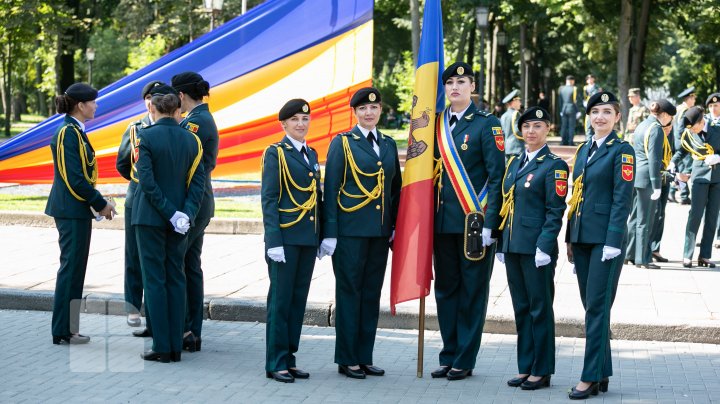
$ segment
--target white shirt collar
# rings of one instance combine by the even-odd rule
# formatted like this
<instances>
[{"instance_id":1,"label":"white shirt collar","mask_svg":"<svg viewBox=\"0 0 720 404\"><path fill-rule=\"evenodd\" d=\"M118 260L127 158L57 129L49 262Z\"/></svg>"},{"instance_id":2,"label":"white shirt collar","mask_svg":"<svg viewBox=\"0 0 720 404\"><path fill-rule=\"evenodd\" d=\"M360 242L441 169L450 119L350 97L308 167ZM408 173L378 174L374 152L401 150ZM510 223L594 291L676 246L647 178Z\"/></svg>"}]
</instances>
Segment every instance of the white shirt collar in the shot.
<instances>
[{"instance_id":1,"label":"white shirt collar","mask_svg":"<svg viewBox=\"0 0 720 404\"><path fill-rule=\"evenodd\" d=\"M302 147L305 147L307 152L307 146L305 141L300 142L294 139L290 136L286 134L286 136L290 141L294 147L295 147L298 152L301 152Z\"/></svg>"},{"instance_id":2,"label":"white shirt collar","mask_svg":"<svg viewBox=\"0 0 720 404\"><path fill-rule=\"evenodd\" d=\"M609 135L609 134L599 139L596 138L596 135L593 135L593 142L597 144L597 146L598 150L607 139Z\"/></svg>"},{"instance_id":3,"label":"white shirt collar","mask_svg":"<svg viewBox=\"0 0 720 404\"><path fill-rule=\"evenodd\" d=\"M544 149L548 145L543 145L542 147L532 152L525 151L528 161L532 161L537 155L540 151Z\"/></svg>"},{"instance_id":4,"label":"white shirt collar","mask_svg":"<svg viewBox=\"0 0 720 404\"><path fill-rule=\"evenodd\" d=\"M365 137L366 139L369 134L372 131L375 137L377 143L378 140L379 142L378 130L377 132L377 127L375 127L371 130L366 129L363 127L359 125L356 125L357 127Z\"/></svg>"},{"instance_id":5,"label":"white shirt collar","mask_svg":"<svg viewBox=\"0 0 720 404\"><path fill-rule=\"evenodd\" d=\"M464 116L468 109L469 109L470 105L469 104L463 111L459 112L453 112L451 108L450 111L451 116L453 116L453 115L457 117L458 121Z\"/></svg>"},{"instance_id":6,"label":"white shirt collar","mask_svg":"<svg viewBox=\"0 0 720 404\"><path fill-rule=\"evenodd\" d=\"M85 124L74 117L70 115L67 116L69 116L78 124L83 132L85 132Z\"/></svg>"}]
</instances>

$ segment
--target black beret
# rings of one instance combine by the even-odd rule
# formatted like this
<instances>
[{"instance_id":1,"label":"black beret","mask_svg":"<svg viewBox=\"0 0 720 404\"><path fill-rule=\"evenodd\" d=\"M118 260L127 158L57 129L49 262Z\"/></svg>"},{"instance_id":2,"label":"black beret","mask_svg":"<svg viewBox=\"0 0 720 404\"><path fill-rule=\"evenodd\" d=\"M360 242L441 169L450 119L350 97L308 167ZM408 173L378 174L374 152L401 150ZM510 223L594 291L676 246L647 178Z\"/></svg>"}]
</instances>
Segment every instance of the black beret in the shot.
<instances>
[{"instance_id":1,"label":"black beret","mask_svg":"<svg viewBox=\"0 0 720 404\"><path fill-rule=\"evenodd\" d=\"M695 106L688 109L685 113L683 117L683 127L690 127L694 125L700 121L703 117L704 110L700 106Z\"/></svg>"},{"instance_id":2,"label":"black beret","mask_svg":"<svg viewBox=\"0 0 720 404\"><path fill-rule=\"evenodd\" d=\"M195 72L183 72L172 77L171 82L172 86L178 91L184 91L183 89L191 88L200 82L204 81L203 77L199 74Z\"/></svg>"},{"instance_id":3,"label":"black beret","mask_svg":"<svg viewBox=\"0 0 720 404\"><path fill-rule=\"evenodd\" d=\"M376 89L372 87L365 87L357 91L352 97L350 101L350 107L354 108L361 105L371 103L381 103L381 96L380 92Z\"/></svg>"},{"instance_id":4,"label":"black beret","mask_svg":"<svg viewBox=\"0 0 720 404\"><path fill-rule=\"evenodd\" d=\"M618 100L614 94L606 91L605 91L594 94L590 97L587 102L586 110L586 114L589 114L590 111L594 106L608 104L619 104Z\"/></svg>"},{"instance_id":5,"label":"black beret","mask_svg":"<svg viewBox=\"0 0 720 404\"><path fill-rule=\"evenodd\" d=\"M713 93L707 98L706 103L705 102L706 107L713 103L715 103L720 102L720 93Z\"/></svg>"},{"instance_id":6,"label":"black beret","mask_svg":"<svg viewBox=\"0 0 720 404\"><path fill-rule=\"evenodd\" d=\"M287 102L284 105L280 110L278 116L279 121L283 121L290 118L296 114L300 113L303 114L310 114L310 108L308 103L303 99L292 99Z\"/></svg>"},{"instance_id":7,"label":"black beret","mask_svg":"<svg viewBox=\"0 0 720 404\"><path fill-rule=\"evenodd\" d=\"M659 106L660 112L665 112L670 115L673 116L677 113L676 107L669 101L666 99L661 99L654 102Z\"/></svg>"},{"instance_id":8,"label":"black beret","mask_svg":"<svg viewBox=\"0 0 720 404\"><path fill-rule=\"evenodd\" d=\"M465 76L474 77L474 72L473 74L472 68L469 64L462 62L455 62L445 69L441 76L444 84L449 78L457 76Z\"/></svg>"},{"instance_id":9,"label":"black beret","mask_svg":"<svg viewBox=\"0 0 720 404\"><path fill-rule=\"evenodd\" d=\"M154 87L161 85L166 85L162 81L156 80L152 81L151 81L144 86L142 90L142 97L143 99L149 95Z\"/></svg>"},{"instance_id":10,"label":"black beret","mask_svg":"<svg viewBox=\"0 0 720 404\"><path fill-rule=\"evenodd\" d=\"M681 99L685 98L695 93L695 88L694 86L690 86L692 87L688 88L680 93L679 95L678 93L678 98Z\"/></svg>"},{"instance_id":11,"label":"black beret","mask_svg":"<svg viewBox=\"0 0 720 404\"><path fill-rule=\"evenodd\" d=\"M79 102L84 102L91 101L96 99L98 95L98 90L85 83L75 83L69 86L64 94Z\"/></svg>"},{"instance_id":12,"label":"black beret","mask_svg":"<svg viewBox=\"0 0 720 404\"><path fill-rule=\"evenodd\" d=\"M151 88L150 95L154 96L159 95L164 95L173 94L178 95L178 91L174 88L165 84L162 83L158 85Z\"/></svg>"},{"instance_id":13,"label":"black beret","mask_svg":"<svg viewBox=\"0 0 720 404\"><path fill-rule=\"evenodd\" d=\"M517 121L517 126L519 130L524 122L537 121L542 121L549 122L551 118L550 114L544 109L540 107L535 106L527 109L521 114Z\"/></svg>"},{"instance_id":14,"label":"black beret","mask_svg":"<svg viewBox=\"0 0 720 404\"><path fill-rule=\"evenodd\" d=\"M519 92L520 91L516 89L512 91L503 98L502 103L506 104L509 103L515 99L520 99Z\"/></svg>"}]
</instances>

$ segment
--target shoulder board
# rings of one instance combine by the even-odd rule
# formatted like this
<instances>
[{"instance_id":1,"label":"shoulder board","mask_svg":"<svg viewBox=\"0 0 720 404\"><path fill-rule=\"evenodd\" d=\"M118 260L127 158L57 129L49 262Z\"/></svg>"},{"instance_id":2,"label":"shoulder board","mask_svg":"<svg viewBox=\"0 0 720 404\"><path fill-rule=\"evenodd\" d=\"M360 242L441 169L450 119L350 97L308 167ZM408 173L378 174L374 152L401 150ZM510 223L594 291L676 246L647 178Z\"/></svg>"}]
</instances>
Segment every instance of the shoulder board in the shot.
<instances>
[{"instance_id":1,"label":"shoulder board","mask_svg":"<svg viewBox=\"0 0 720 404\"><path fill-rule=\"evenodd\" d=\"M560 157L552 153L548 153L546 156L549 158L556 160L561 158Z\"/></svg>"},{"instance_id":2,"label":"shoulder board","mask_svg":"<svg viewBox=\"0 0 720 404\"><path fill-rule=\"evenodd\" d=\"M351 136L354 134L351 131L349 132L340 133L336 136Z\"/></svg>"},{"instance_id":3,"label":"shoulder board","mask_svg":"<svg viewBox=\"0 0 720 404\"><path fill-rule=\"evenodd\" d=\"M475 114L480 116L487 117L491 115L490 113L483 111L477 110L475 113Z\"/></svg>"}]
</instances>

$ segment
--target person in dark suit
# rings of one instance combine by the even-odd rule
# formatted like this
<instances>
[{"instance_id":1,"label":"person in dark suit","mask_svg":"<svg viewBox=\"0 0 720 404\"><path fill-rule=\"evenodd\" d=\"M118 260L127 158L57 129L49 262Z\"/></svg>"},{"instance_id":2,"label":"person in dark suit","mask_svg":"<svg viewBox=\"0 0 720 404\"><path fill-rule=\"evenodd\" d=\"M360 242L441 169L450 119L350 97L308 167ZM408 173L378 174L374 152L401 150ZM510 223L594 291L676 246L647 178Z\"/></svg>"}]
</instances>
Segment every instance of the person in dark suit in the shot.
<instances>
[{"instance_id":1,"label":"person in dark suit","mask_svg":"<svg viewBox=\"0 0 720 404\"><path fill-rule=\"evenodd\" d=\"M445 93L450 103L440 118L442 122L436 141L435 154L435 182L436 202L434 220L434 247L435 292L438 319L443 345L439 358L439 368L431 373L432 377L460 380L472 375L480 345L489 296L489 284L493 267L497 234L500 223L499 215L502 202L501 183L504 170L504 134L499 120L491 114L477 110L471 102L471 94L475 87L471 66L462 62L455 62L442 73ZM469 223L481 231L480 237L465 238L466 227ZM465 248L466 241L484 251L484 255ZM479 216L485 216L481 223L475 219Z\"/></svg>"},{"instance_id":2,"label":"person in dark suit","mask_svg":"<svg viewBox=\"0 0 720 404\"><path fill-rule=\"evenodd\" d=\"M205 229L214 215L215 205L211 181L212 173L216 165L219 143L219 136L216 124L209 110L208 104L202 101L209 95L209 84L200 74L193 72L185 72L174 76L171 83L178 92L181 100L181 113L188 113L179 124L199 137L202 143L203 155L202 161L205 173L204 193L194 226L190 228L188 235L188 244L185 256L184 270L187 281L187 313L185 323L183 339L183 348L191 352L201 351L203 314L204 308L204 283L201 265L201 258Z\"/></svg>"},{"instance_id":3,"label":"person in dark suit","mask_svg":"<svg viewBox=\"0 0 720 404\"><path fill-rule=\"evenodd\" d=\"M581 115L578 104L577 88L575 85L575 77L568 74L565 85L560 87L558 93L558 110L560 115L561 127L560 132L562 145L574 145L574 138L576 127L576 121Z\"/></svg>"},{"instance_id":4,"label":"person in dark suit","mask_svg":"<svg viewBox=\"0 0 720 404\"><path fill-rule=\"evenodd\" d=\"M636 128L633 139L633 144L635 155L635 177L633 195L633 205L628 224L628 234L625 261L633 262L638 267L649 269L660 269L658 265L652 263L651 235L650 230L654 227L658 202L662 193L663 173L668 167L672 154L672 148L663 129L672 125L676 109L674 105L664 98L650 104L651 115Z\"/></svg>"},{"instance_id":5,"label":"person in dark suit","mask_svg":"<svg viewBox=\"0 0 720 404\"><path fill-rule=\"evenodd\" d=\"M497 253L498 260L506 265L508 283L513 304L517 334L517 351L518 375L507 382L508 386L531 390L550 386L551 375L555 372L554 315L553 309L554 289L554 274L559 251L557 239L561 228L568 186L568 165L559 157L551 153L546 141L550 128L550 114L542 108L530 107L518 118L518 125L526 144L526 151L518 158L513 158L507 165L503 182L502 237L501 252Z\"/></svg>"},{"instance_id":6,"label":"person in dark suit","mask_svg":"<svg viewBox=\"0 0 720 404\"><path fill-rule=\"evenodd\" d=\"M165 84L156 80L148 83L142 88L142 96L148 113L139 120L131 123L122 135L116 161L116 169L121 176L130 181L126 193L124 218L125 222L125 252L124 256L125 274L124 289L126 312L128 313L127 324L133 327L141 326L140 311L142 304L143 290L142 277L134 232L131 224L133 196L137 187L137 177L134 166L136 160L137 134L138 130L153 124L150 116L151 90L155 87ZM132 334L136 336L151 336L151 325L147 321L149 317L146 312L146 329Z\"/></svg>"},{"instance_id":7,"label":"person in dark suit","mask_svg":"<svg viewBox=\"0 0 720 404\"><path fill-rule=\"evenodd\" d=\"M592 139L580 145L576 151L573 172L573 193L569 202L567 232L566 236L568 260L575 265L581 299L585 310L586 343L584 364L580 382L569 393L569 399L584 399L601 391L607 391L612 370L610 343L610 312L616 292L623 261L628 217L631 207L635 167L635 154L632 146L619 138L613 128L621 117L619 102L613 93L599 92L589 98L586 111L594 131Z\"/></svg>"},{"instance_id":8,"label":"person in dark suit","mask_svg":"<svg viewBox=\"0 0 720 404\"><path fill-rule=\"evenodd\" d=\"M336 279L336 317L335 324L336 334L335 361L339 366L338 371L351 378L364 379L367 375L382 376L385 370L373 365L373 350L379 314L380 296L397 215L402 181L397 147L393 139L380 133L377 126L382 111L381 96L377 89L369 87L360 89L351 97L350 104L358 124L349 132L340 134L331 141L326 162L323 239L320 253L332 256L333 268Z\"/></svg>"},{"instance_id":9,"label":"person in dark suit","mask_svg":"<svg viewBox=\"0 0 720 404\"><path fill-rule=\"evenodd\" d=\"M291 99L280 109L278 117L285 135L281 141L268 147L263 155L261 196L266 249L270 285L267 302L266 353L266 376L281 382L292 383L296 379L308 379L310 374L297 368L295 354L298 350L305 308L321 234L321 179L317 152L308 146L305 140L310 124L311 111L308 103L302 99Z\"/></svg>"},{"instance_id":10,"label":"person in dark suit","mask_svg":"<svg viewBox=\"0 0 720 404\"><path fill-rule=\"evenodd\" d=\"M60 265L57 275L53 306L52 325L53 344L83 344L89 342L90 337L79 334L79 313L90 245L93 218L102 217L112 220L114 207L95 188L98 177L98 169L94 150L85 131L85 122L95 117L97 90L84 83L75 83L66 89L64 93L56 97L55 102L58 114L66 114L61 124L55 132L50 143L54 169L53 183L44 213L54 218L59 235Z\"/></svg>"},{"instance_id":11,"label":"person in dark suit","mask_svg":"<svg viewBox=\"0 0 720 404\"><path fill-rule=\"evenodd\" d=\"M133 200L132 217L140 260L145 296L152 325L153 348L140 356L145 360L165 362L180 361L182 349L186 299L186 289L183 262L188 240L186 234L194 222L202 199L205 176L202 161L202 144L198 137L178 125L180 100L175 90L168 86L158 86L151 90L151 114L154 125L139 129L136 167L138 184Z\"/></svg>"},{"instance_id":12,"label":"person in dark suit","mask_svg":"<svg viewBox=\"0 0 720 404\"><path fill-rule=\"evenodd\" d=\"M714 268L716 266L711 260L713 239L715 234L720 206L720 171L716 166L720 161L718 153L720 149L720 93L716 93L709 96L706 102L709 111L708 115L703 116L703 108L696 106L688 109L683 118L683 125L685 129L681 137L681 149L677 151L673 157L673 161L676 165L688 155L692 156L692 173L690 178L691 188L691 204L686 227L683 257L683 266L691 269L697 235L701 221L705 220L700 245L700 249L697 262L698 266Z\"/></svg>"}]
</instances>

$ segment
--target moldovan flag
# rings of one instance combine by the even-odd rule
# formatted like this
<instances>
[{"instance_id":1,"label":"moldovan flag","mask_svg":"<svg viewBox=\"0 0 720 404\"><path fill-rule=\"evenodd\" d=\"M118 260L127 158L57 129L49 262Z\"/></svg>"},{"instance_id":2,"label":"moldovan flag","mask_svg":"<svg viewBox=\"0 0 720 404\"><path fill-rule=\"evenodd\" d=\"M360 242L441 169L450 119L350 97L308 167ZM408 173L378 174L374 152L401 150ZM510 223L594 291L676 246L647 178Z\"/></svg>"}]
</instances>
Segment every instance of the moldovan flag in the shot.
<instances>
[{"instance_id":1,"label":"moldovan flag","mask_svg":"<svg viewBox=\"0 0 720 404\"><path fill-rule=\"evenodd\" d=\"M444 110L444 86L440 75L444 69L442 15L440 0L426 0L424 9L423 24L415 80L408 147L393 250L390 304L393 315L397 303L425 297L429 294L432 277L433 199L434 141L436 114Z\"/></svg>"}]
</instances>

